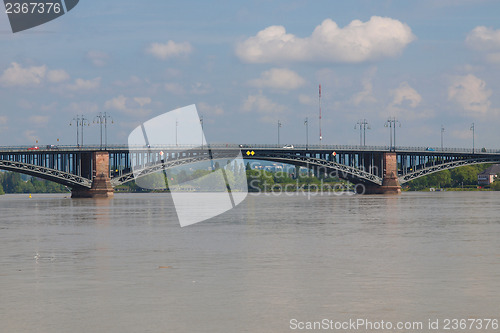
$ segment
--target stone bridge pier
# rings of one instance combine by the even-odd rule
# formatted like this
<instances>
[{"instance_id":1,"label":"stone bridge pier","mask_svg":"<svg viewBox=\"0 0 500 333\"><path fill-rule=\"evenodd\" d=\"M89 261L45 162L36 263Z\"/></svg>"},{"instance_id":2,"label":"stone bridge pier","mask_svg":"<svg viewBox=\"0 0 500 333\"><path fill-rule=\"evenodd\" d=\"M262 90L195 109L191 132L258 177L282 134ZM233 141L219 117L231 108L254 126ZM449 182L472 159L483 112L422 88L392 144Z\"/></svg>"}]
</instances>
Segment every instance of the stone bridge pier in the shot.
<instances>
[{"instance_id":1,"label":"stone bridge pier","mask_svg":"<svg viewBox=\"0 0 500 333\"><path fill-rule=\"evenodd\" d=\"M93 172L92 179L92 185L90 189L86 188L73 188L71 198L109 198L114 196L114 191L110 181L109 154L107 151L96 151L92 153L92 168Z\"/></svg>"},{"instance_id":2,"label":"stone bridge pier","mask_svg":"<svg viewBox=\"0 0 500 333\"><path fill-rule=\"evenodd\" d=\"M394 152L383 153L383 180L381 186L371 185L366 186L365 194L401 194L401 187L398 180L398 175L397 154Z\"/></svg>"}]
</instances>

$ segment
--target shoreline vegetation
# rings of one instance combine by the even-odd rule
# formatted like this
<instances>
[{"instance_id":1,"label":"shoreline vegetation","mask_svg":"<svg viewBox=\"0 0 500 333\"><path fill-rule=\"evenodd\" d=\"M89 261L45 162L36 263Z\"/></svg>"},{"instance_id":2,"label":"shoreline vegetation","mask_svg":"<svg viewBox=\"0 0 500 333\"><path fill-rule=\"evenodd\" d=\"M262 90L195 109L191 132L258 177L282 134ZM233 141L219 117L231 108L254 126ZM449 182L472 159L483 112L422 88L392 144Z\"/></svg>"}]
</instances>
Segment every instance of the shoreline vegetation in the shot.
<instances>
[{"instance_id":1,"label":"shoreline vegetation","mask_svg":"<svg viewBox=\"0 0 500 333\"><path fill-rule=\"evenodd\" d=\"M324 175L315 175L311 172L300 172L296 167L295 172L283 171L271 171L250 169L248 164L246 168L236 168L226 171L232 179L236 179L247 176L248 192L353 192L357 185L341 179ZM500 179L488 186L480 188L477 184L477 175L486 169L490 164L464 166L450 170L444 170L410 181L402 186L402 191L500 191ZM0 172L0 194L10 193L69 193L70 189L65 186L49 181L12 172ZM168 192L168 189L150 190L139 187L136 182L132 181L114 188L116 193L135 193ZM177 184L198 178L211 172L207 170L198 170L190 176L182 173L174 175L170 180ZM196 187L186 188L180 190L191 191L196 191ZM165 184L165 179L159 179Z\"/></svg>"}]
</instances>

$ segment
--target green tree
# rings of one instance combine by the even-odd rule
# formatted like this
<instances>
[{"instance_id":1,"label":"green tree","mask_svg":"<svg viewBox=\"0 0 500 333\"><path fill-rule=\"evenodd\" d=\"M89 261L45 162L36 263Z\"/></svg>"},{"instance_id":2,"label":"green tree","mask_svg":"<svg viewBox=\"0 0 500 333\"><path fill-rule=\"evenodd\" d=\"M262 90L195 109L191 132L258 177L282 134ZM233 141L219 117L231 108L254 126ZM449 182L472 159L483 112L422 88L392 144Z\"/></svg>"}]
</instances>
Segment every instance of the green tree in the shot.
<instances>
[{"instance_id":1,"label":"green tree","mask_svg":"<svg viewBox=\"0 0 500 333\"><path fill-rule=\"evenodd\" d=\"M273 176L270 172L263 170L250 170L245 173L247 173L248 191L270 190L274 184Z\"/></svg>"}]
</instances>

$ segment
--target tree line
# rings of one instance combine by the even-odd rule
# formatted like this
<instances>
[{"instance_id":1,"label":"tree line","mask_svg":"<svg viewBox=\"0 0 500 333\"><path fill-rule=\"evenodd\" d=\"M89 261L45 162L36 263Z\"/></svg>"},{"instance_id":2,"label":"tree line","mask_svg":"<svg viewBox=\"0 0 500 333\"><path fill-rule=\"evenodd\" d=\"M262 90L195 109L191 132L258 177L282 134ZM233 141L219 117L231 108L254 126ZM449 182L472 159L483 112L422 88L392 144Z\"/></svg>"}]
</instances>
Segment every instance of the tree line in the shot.
<instances>
[{"instance_id":1,"label":"tree line","mask_svg":"<svg viewBox=\"0 0 500 333\"><path fill-rule=\"evenodd\" d=\"M0 194L11 193L66 193L70 191L66 186L49 181L34 177L23 176L19 173L13 172L0 172Z\"/></svg>"}]
</instances>

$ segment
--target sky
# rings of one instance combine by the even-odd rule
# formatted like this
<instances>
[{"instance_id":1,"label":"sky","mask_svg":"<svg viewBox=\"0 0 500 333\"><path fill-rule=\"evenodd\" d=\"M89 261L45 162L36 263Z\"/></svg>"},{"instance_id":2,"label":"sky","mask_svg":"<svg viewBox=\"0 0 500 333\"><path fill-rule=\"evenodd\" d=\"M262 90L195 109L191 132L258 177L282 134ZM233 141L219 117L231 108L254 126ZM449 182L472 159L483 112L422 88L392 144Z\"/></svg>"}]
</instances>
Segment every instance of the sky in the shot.
<instances>
[{"instance_id":1,"label":"sky","mask_svg":"<svg viewBox=\"0 0 500 333\"><path fill-rule=\"evenodd\" d=\"M484 0L360 1L301 0L209 1L150 1L108 0L100 2L81 0L72 11L46 24L13 34L5 12L0 12L0 146L60 144L76 144L75 117L83 114L90 124L84 131L85 144L99 144L99 124L93 124L99 112L106 112L114 122L108 125L108 143L125 144L132 130L149 119L180 107L195 104L203 119L206 138L210 143L238 143L277 144L279 120L280 144L304 144L306 140L306 117L310 144L319 143L319 83L322 88L321 104L323 144L358 145L360 140L356 123L365 118L371 127L366 132L366 145L389 145L389 129L384 126L389 117L396 117L401 126L396 129L397 145L417 147L440 147L442 133L444 147L472 147L472 122L476 147L500 148L498 125L500 121L500 2Z\"/></svg>"}]
</instances>

